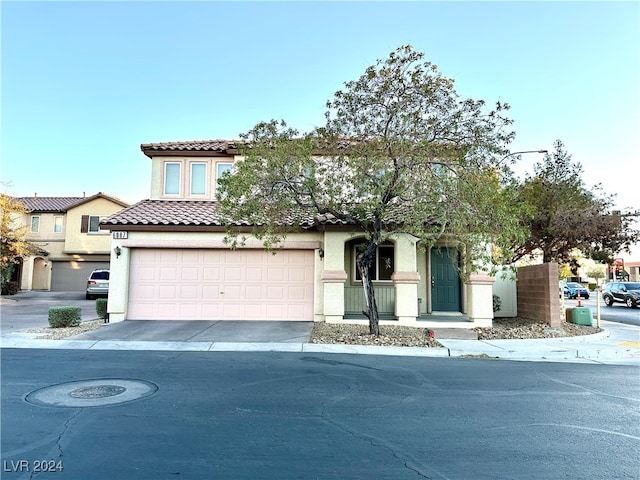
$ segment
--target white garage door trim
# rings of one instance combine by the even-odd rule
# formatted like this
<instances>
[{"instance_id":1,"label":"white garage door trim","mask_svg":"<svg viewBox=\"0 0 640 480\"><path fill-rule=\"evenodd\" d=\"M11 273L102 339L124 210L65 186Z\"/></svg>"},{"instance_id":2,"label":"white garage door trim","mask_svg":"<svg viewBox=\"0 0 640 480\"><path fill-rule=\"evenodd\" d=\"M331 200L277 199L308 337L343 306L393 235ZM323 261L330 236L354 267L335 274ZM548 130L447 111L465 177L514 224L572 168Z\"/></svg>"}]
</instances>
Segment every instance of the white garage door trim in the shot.
<instances>
[{"instance_id":1,"label":"white garage door trim","mask_svg":"<svg viewBox=\"0 0 640 480\"><path fill-rule=\"evenodd\" d=\"M132 248L131 253L127 319L136 320L268 320L313 321L314 269L314 250L283 250L274 255L263 250L243 249L239 250L219 249L160 249Z\"/></svg>"}]
</instances>

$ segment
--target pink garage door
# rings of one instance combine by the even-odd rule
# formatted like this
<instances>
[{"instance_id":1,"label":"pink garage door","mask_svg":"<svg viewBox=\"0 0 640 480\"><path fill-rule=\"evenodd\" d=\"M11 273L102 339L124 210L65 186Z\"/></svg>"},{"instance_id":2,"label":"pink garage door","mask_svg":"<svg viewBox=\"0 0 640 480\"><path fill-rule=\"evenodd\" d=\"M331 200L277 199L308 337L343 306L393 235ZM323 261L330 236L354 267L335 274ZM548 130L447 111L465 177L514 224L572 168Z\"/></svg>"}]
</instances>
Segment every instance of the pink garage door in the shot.
<instances>
[{"instance_id":1,"label":"pink garage door","mask_svg":"<svg viewBox=\"0 0 640 480\"><path fill-rule=\"evenodd\" d=\"M157 319L176 320L313 320L313 289L314 256L312 250L281 250L275 255L260 250L190 249L133 249L131 253L128 313L126 318L145 320Z\"/></svg>"}]
</instances>

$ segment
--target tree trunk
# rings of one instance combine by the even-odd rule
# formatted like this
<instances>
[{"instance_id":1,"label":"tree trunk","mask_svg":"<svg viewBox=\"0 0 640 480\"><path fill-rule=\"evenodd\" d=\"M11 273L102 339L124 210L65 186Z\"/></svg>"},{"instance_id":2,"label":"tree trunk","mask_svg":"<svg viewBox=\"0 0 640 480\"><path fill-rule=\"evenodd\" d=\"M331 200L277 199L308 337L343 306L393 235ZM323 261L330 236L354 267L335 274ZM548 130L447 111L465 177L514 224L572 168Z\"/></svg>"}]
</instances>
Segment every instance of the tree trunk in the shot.
<instances>
[{"instance_id":1,"label":"tree trunk","mask_svg":"<svg viewBox=\"0 0 640 480\"><path fill-rule=\"evenodd\" d=\"M375 298L375 294L373 286L373 280L369 274L369 268L375 257L377 247L377 243L369 243L365 250L357 255L356 264L362 279L364 291L367 310L362 313L369 319L369 327L371 335L379 336L379 318L377 304Z\"/></svg>"}]
</instances>

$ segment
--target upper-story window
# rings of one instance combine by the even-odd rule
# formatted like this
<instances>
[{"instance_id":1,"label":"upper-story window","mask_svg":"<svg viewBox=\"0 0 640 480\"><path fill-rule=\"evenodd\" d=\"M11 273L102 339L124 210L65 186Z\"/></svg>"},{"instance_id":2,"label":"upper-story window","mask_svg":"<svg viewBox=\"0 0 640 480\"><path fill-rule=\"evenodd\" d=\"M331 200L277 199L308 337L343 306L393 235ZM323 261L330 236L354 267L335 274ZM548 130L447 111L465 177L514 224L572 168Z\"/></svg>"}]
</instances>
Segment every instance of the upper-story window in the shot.
<instances>
[{"instance_id":1,"label":"upper-story window","mask_svg":"<svg viewBox=\"0 0 640 480\"><path fill-rule=\"evenodd\" d=\"M92 215L83 215L81 219L81 233L101 233L108 234L108 231L100 230L100 223L101 217Z\"/></svg>"},{"instance_id":2,"label":"upper-story window","mask_svg":"<svg viewBox=\"0 0 640 480\"><path fill-rule=\"evenodd\" d=\"M231 172L234 164L233 157L220 157L214 156L209 158L203 157L191 157L163 159L153 166L153 174L158 176L153 178L152 185L152 196L156 198L194 200L214 199L219 179L226 172Z\"/></svg>"},{"instance_id":3,"label":"upper-story window","mask_svg":"<svg viewBox=\"0 0 640 480\"><path fill-rule=\"evenodd\" d=\"M229 173L232 169L233 164L232 163L228 163L224 162L226 163L217 163L217 174L216 179L219 179L224 173L225 172L229 171Z\"/></svg>"},{"instance_id":4,"label":"upper-story window","mask_svg":"<svg viewBox=\"0 0 640 480\"><path fill-rule=\"evenodd\" d=\"M164 170L164 195L180 195L181 175L181 163L175 162L166 162Z\"/></svg>"},{"instance_id":5,"label":"upper-story window","mask_svg":"<svg viewBox=\"0 0 640 480\"><path fill-rule=\"evenodd\" d=\"M40 220L40 216L31 216L31 220L30 229L31 233L39 233Z\"/></svg>"},{"instance_id":6,"label":"upper-story window","mask_svg":"<svg viewBox=\"0 0 640 480\"><path fill-rule=\"evenodd\" d=\"M89 232L92 233L99 233L100 231L99 225L100 221L100 217L98 216L90 216L89 219Z\"/></svg>"},{"instance_id":7,"label":"upper-story window","mask_svg":"<svg viewBox=\"0 0 640 480\"><path fill-rule=\"evenodd\" d=\"M190 195L206 195L207 171L207 163L194 162L190 164Z\"/></svg>"},{"instance_id":8,"label":"upper-story window","mask_svg":"<svg viewBox=\"0 0 640 480\"><path fill-rule=\"evenodd\" d=\"M233 163L225 162L219 162L215 164L216 172L214 187L216 191L216 195L217 197L218 180L222 177L225 172L231 172L233 165Z\"/></svg>"},{"instance_id":9,"label":"upper-story window","mask_svg":"<svg viewBox=\"0 0 640 480\"><path fill-rule=\"evenodd\" d=\"M54 219L54 233L62 233L63 227L63 217L61 216L55 216Z\"/></svg>"}]
</instances>

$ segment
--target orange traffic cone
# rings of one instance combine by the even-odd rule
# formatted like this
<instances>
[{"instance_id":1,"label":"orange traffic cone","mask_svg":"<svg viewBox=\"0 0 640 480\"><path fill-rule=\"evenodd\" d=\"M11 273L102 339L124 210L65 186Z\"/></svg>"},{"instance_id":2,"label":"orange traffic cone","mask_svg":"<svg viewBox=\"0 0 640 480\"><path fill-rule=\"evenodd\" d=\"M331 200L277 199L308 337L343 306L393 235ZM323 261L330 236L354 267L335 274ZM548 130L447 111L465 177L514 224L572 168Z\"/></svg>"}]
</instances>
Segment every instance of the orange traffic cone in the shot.
<instances>
[{"instance_id":1,"label":"orange traffic cone","mask_svg":"<svg viewBox=\"0 0 640 480\"><path fill-rule=\"evenodd\" d=\"M580 293L578 290L578 294L577 299L578 300L577 307L582 307Z\"/></svg>"}]
</instances>

